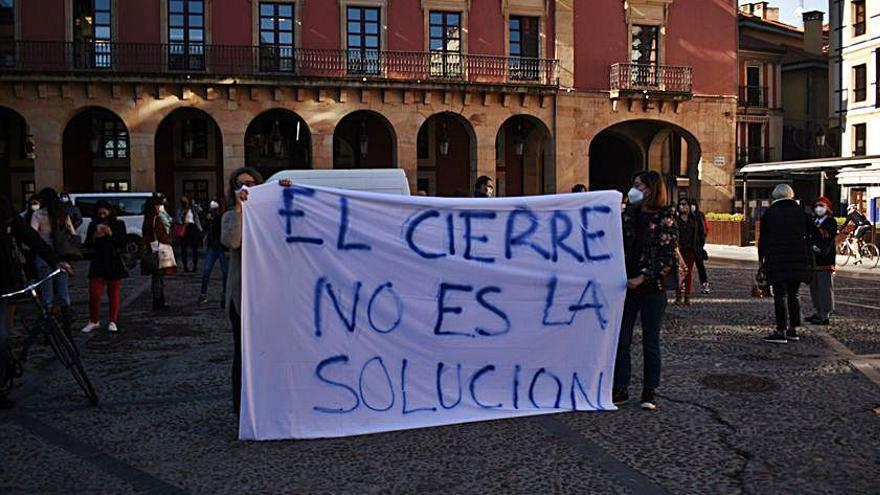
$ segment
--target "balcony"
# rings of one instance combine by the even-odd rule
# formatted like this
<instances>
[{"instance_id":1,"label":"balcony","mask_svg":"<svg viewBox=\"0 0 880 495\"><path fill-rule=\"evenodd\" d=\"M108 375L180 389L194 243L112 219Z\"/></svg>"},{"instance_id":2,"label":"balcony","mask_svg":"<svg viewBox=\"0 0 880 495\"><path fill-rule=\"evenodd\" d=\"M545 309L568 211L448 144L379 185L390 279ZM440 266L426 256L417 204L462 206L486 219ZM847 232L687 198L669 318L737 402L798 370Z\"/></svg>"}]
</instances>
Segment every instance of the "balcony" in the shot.
<instances>
[{"instance_id":1,"label":"balcony","mask_svg":"<svg viewBox=\"0 0 880 495\"><path fill-rule=\"evenodd\" d=\"M738 94L738 107L745 107L761 108L765 109L768 108L768 91L767 87L755 86L740 86Z\"/></svg>"},{"instance_id":2,"label":"balcony","mask_svg":"<svg viewBox=\"0 0 880 495\"><path fill-rule=\"evenodd\" d=\"M392 80L448 83L556 87L558 83L557 60L435 52L400 52L369 50L298 49L257 46L237 46L194 44L153 44L44 42L30 41L0 44L0 76L7 74L51 74L99 76L170 77L196 77L202 74L206 77L301 78L305 79Z\"/></svg>"},{"instance_id":3,"label":"balcony","mask_svg":"<svg viewBox=\"0 0 880 495\"><path fill-rule=\"evenodd\" d=\"M618 63L611 66L610 71L610 87L612 99L637 97L647 99L689 100L692 96L692 68L688 67L647 64Z\"/></svg>"},{"instance_id":4,"label":"balcony","mask_svg":"<svg viewBox=\"0 0 880 495\"><path fill-rule=\"evenodd\" d=\"M773 149L772 147L754 146L750 146L746 147L739 147L737 151L737 168L752 163L762 163L772 161L771 157Z\"/></svg>"}]
</instances>

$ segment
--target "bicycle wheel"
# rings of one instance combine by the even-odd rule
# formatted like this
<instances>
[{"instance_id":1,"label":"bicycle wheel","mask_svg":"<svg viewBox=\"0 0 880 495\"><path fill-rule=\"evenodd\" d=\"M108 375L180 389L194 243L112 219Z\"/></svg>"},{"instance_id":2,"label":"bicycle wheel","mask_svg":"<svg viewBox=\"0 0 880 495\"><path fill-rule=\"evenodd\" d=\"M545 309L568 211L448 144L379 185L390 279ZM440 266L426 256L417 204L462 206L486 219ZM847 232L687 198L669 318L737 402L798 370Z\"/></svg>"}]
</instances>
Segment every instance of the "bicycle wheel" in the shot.
<instances>
[{"instance_id":1,"label":"bicycle wheel","mask_svg":"<svg viewBox=\"0 0 880 495\"><path fill-rule=\"evenodd\" d=\"M97 407L99 400L94 387L88 377L84 368L78 351L74 344L64 333L58 324L54 317L50 316L43 321L43 330L56 356L62 364L72 375L92 405Z\"/></svg>"},{"instance_id":2,"label":"bicycle wheel","mask_svg":"<svg viewBox=\"0 0 880 495\"><path fill-rule=\"evenodd\" d=\"M844 266L848 264L851 254L851 250L849 245L845 242L841 242L838 246L838 253L837 262L840 266Z\"/></svg>"},{"instance_id":3,"label":"bicycle wheel","mask_svg":"<svg viewBox=\"0 0 880 495\"><path fill-rule=\"evenodd\" d=\"M870 268L876 268L880 262L880 253L877 246L869 243L865 243L862 247L861 253L862 253L863 264Z\"/></svg>"}]
</instances>

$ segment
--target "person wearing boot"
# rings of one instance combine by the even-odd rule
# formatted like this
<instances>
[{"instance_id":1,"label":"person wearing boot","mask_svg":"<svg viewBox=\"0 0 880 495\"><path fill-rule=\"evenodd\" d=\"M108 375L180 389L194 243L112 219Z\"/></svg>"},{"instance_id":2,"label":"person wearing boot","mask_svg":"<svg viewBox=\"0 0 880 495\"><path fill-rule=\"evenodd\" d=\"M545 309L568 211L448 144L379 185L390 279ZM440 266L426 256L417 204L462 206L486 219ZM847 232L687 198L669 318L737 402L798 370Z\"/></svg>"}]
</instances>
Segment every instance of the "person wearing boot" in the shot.
<instances>
[{"instance_id":1,"label":"person wearing boot","mask_svg":"<svg viewBox=\"0 0 880 495\"><path fill-rule=\"evenodd\" d=\"M57 235L57 231L65 230L72 235L76 235L74 227L67 213L66 207L60 200L58 193L53 188L44 188L37 195L41 208L32 214L30 226L37 231L43 241L50 246L55 246L54 240ZM40 292L41 298L46 307L59 311L63 332L69 337L72 329L72 314L70 306L70 298L68 286L68 274L64 272L41 287ZM42 257L36 255L35 262L38 278L44 278L55 269L54 265Z\"/></svg>"},{"instance_id":2,"label":"person wearing boot","mask_svg":"<svg viewBox=\"0 0 880 495\"><path fill-rule=\"evenodd\" d=\"M24 274L23 259L17 247L16 241L27 247L50 266L61 268L68 274L74 273L68 263L60 261L54 251L29 225L15 210L11 202L4 196L0 194L0 294L6 294L21 289L25 284L26 279ZM5 299L0 299L0 387L6 384L8 370L8 338L10 322L10 307ZM0 409L10 409L15 405L0 388Z\"/></svg>"},{"instance_id":3,"label":"person wearing boot","mask_svg":"<svg viewBox=\"0 0 880 495\"><path fill-rule=\"evenodd\" d=\"M690 202L687 198L681 198L677 204L676 219L679 234L679 250L686 266L681 268L685 270L684 283L677 286L675 304L689 305L693 281L693 270L698 257L702 257L702 247L705 242L705 230L703 225L692 211Z\"/></svg>"},{"instance_id":4,"label":"person wearing boot","mask_svg":"<svg viewBox=\"0 0 880 495\"><path fill-rule=\"evenodd\" d=\"M142 228L144 250L152 250L151 244L155 241L162 244L171 245L172 241L169 228L171 223L166 221L165 207L163 196L156 194L147 201L144 206L144 220ZM151 280L152 306L153 310L166 310L171 307L166 304L164 290L165 282L164 275L176 272L176 267L158 269L151 274Z\"/></svg>"}]
</instances>

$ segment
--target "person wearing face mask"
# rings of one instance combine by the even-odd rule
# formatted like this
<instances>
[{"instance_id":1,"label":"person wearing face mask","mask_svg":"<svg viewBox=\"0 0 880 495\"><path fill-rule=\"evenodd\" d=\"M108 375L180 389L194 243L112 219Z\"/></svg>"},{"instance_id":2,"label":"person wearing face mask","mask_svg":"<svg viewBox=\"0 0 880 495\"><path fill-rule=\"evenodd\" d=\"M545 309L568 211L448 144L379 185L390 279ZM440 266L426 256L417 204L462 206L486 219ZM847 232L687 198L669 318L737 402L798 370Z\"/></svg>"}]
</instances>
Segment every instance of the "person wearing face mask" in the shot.
<instances>
[{"instance_id":1,"label":"person wearing face mask","mask_svg":"<svg viewBox=\"0 0 880 495\"><path fill-rule=\"evenodd\" d=\"M630 350L635 322L639 316L641 321L644 364L644 376L641 403L642 409L652 411L656 409L655 389L659 386L661 370L660 345L660 330L667 303L666 292L670 278L676 281L678 234L675 210L667 205L667 194L661 175L655 171L642 171L635 175L632 187L627 194L628 202L622 216L627 288L616 358L612 393L614 404L628 401L631 375Z\"/></svg>"},{"instance_id":2,"label":"person wearing face mask","mask_svg":"<svg viewBox=\"0 0 880 495\"><path fill-rule=\"evenodd\" d=\"M100 328L100 309L103 290L106 285L109 304L109 319L107 327L108 332L117 332L120 308L120 290L121 280L127 277L128 273L122 260L121 255L126 245L126 228L124 223L115 217L111 204L105 201L98 201L95 206L95 214L87 230L85 245L94 250L94 256L91 261L88 274L89 282L89 302L90 314L89 323L80 330L85 334Z\"/></svg>"},{"instance_id":3,"label":"person wearing face mask","mask_svg":"<svg viewBox=\"0 0 880 495\"><path fill-rule=\"evenodd\" d=\"M181 248L181 256L185 272L196 272L198 263L198 253L202 238L202 230L199 207L193 203L187 195L182 195L180 201L180 206L175 217L174 224L184 226L184 231L183 236L180 240ZM192 251L192 260L193 258L192 271L188 267L188 251Z\"/></svg>"},{"instance_id":4,"label":"person wearing face mask","mask_svg":"<svg viewBox=\"0 0 880 495\"><path fill-rule=\"evenodd\" d=\"M45 188L37 194L41 207L32 215L30 223L31 227L38 232L44 241L58 250L57 239L68 234L75 237L76 233L56 190L49 188ZM71 301L68 284L68 277L66 273L62 273L43 285L40 290L42 301L48 308L57 303L60 312L62 330L69 336L72 330L72 312L70 307ZM36 256L35 261L38 278L44 278L54 271L54 266L41 256ZM60 252L56 252L60 256L64 255Z\"/></svg>"},{"instance_id":5,"label":"person wearing face mask","mask_svg":"<svg viewBox=\"0 0 880 495\"><path fill-rule=\"evenodd\" d=\"M170 234L170 216L165 212L164 197L161 193L157 193L144 203L144 221L142 227L142 238L145 250L153 250L152 242L170 246L172 242ZM176 273L176 267L158 269L151 273L152 310L166 310L171 308L165 301L164 287L165 283L164 279L165 275Z\"/></svg>"},{"instance_id":6,"label":"person wearing face mask","mask_svg":"<svg viewBox=\"0 0 880 495\"><path fill-rule=\"evenodd\" d=\"M680 283L676 288L676 297L675 304L689 305L693 279L693 269L698 257L702 257L702 247L705 243L705 231L703 225L692 212L690 203L687 198L683 198L678 201L676 218L679 235L679 249L686 266L683 288Z\"/></svg>"},{"instance_id":7,"label":"person wearing face mask","mask_svg":"<svg viewBox=\"0 0 880 495\"><path fill-rule=\"evenodd\" d=\"M221 309L225 309L226 289L228 269L228 262L227 249L220 241L222 226L222 217L226 210L223 198L218 198L210 203L209 211L206 216L207 227L206 250L202 276L201 290L198 303L203 304L207 302L207 290L211 273L216 262L219 261L221 269L223 293L220 301Z\"/></svg>"},{"instance_id":8,"label":"person wearing face mask","mask_svg":"<svg viewBox=\"0 0 880 495\"><path fill-rule=\"evenodd\" d=\"M815 226L812 218L794 199L794 192L788 184L778 184L771 193L772 204L761 215L758 255L761 269L773 290L776 331L762 339L769 343L782 344L799 340L797 329L801 324L800 306L798 295L800 284L810 282L813 275L813 254L811 247Z\"/></svg>"},{"instance_id":9,"label":"person wearing face mask","mask_svg":"<svg viewBox=\"0 0 880 495\"><path fill-rule=\"evenodd\" d=\"M708 260L708 255L705 249L706 240L709 234L709 225L705 215L699 208L698 202L695 197L689 199L691 211L699 223L703 226L704 232L697 254L695 262L701 286L701 293L709 295L711 291L708 280L707 272L704 261Z\"/></svg>"},{"instance_id":10,"label":"person wearing face mask","mask_svg":"<svg viewBox=\"0 0 880 495\"><path fill-rule=\"evenodd\" d=\"M490 177L486 176L480 176L475 183L474 188L474 197L479 198L488 198L494 196L494 186L493 181Z\"/></svg>"},{"instance_id":11,"label":"person wearing face mask","mask_svg":"<svg viewBox=\"0 0 880 495\"><path fill-rule=\"evenodd\" d=\"M73 204L68 193L62 192L60 196L60 199L63 205L64 205L65 211L70 219L75 229L78 229L81 225L83 221L83 217L80 209Z\"/></svg>"},{"instance_id":12,"label":"person wearing face mask","mask_svg":"<svg viewBox=\"0 0 880 495\"><path fill-rule=\"evenodd\" d=\"M826 197L819 197L812 203L815 215L815 229L813 233L813 244L812 248L815 260L815 266L810 286L811 298L815 313L805 319L809 322L816 325L830 325L829 318L834 309L833 278L836 267L836 249L837 223L833 216L831 201Z\"/></svg>"}]
</instances>

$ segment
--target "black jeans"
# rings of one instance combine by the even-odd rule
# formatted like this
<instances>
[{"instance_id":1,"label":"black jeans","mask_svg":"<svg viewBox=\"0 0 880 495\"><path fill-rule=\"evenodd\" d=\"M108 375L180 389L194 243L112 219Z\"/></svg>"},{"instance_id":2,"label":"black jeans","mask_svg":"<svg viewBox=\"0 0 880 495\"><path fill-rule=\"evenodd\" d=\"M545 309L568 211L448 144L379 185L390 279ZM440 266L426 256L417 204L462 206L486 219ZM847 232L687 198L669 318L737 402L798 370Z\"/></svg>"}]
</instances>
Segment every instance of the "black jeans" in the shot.
<instances>
[{"instance_id":1,"label":"black jeans","mask_svg":"<svg viewBox=\"0 0 880 495\"><path fill-rule=\"evenodd\" d=\"M160 270L151 275L151 291L152 297L154 301L164 301L165 298L164 293L164 273Z\"/></svg>"},{"instance_id":2,"label":"black jeans","mask_svg":"<svg viewBox=\"0 0 880 495\"><path fill-rule=\"evenodd\" d=\"M186 225L184 238L180 240L182 263L183 261L184 270L187 270L188 264L188 250L192 251L193 264L192 271L196 271L198 263L198 253L201 242L201 233L195 224L190 223Z\"/></svg>"},{"instance_id":3,"label":"black jeans","mask_svg":"<svg viewBox=\"0 0 880 495\"><path fill-rule=\"evenodd\" d=\"M798 294L800 283L794 282L795 283L772 284L772 288L774 297L774 306L777 330L784 332L788 328L795 328L801 325L800 305L799 304Z\"/></svg>"},{"instance_id":4,"label":"black jeans","mask_svg":"<svg viewBox=\"0 0 880 495\"><path fill-rule=\"evenodd\" d=\"M237 417L240 416L241 386L242 364L241 331L241 317L235 308L233 304L229 304L229 316L234 335L234 351L232 373L232 394L234 411Z\"/></svg>"},{"instance_id":5,"label":"black jeans","mask_svg":"<svg viewBox=\"0 0 880 495\"><path fill-rule=\"evenodd\" d=\"M629 387L631 375L631 363L630 350L636 318L640 315L641 319L644 362L644 389L655 389L659 385L661 369L660 340L660 333L663 316L667 305L667 296L665 291L645 290L636 291L628 290L625 301L614 372L614 388Z\"/></svg>"},{"instance_id":6,"label":"black jeans","mask_svg":"<svg viewBox=\"0 0 880 495\"><path fill-rule=\"evenodd\" d=\"M704 284L708 282L708 279L703 254L706 250L702 249L696 252L696 257L695 261L698 272L700 284Z\"/></svg>"}]
</instances>

